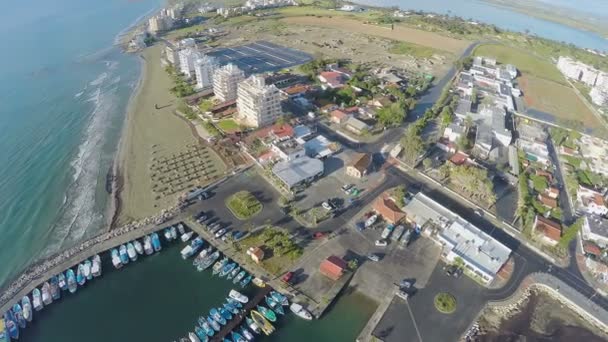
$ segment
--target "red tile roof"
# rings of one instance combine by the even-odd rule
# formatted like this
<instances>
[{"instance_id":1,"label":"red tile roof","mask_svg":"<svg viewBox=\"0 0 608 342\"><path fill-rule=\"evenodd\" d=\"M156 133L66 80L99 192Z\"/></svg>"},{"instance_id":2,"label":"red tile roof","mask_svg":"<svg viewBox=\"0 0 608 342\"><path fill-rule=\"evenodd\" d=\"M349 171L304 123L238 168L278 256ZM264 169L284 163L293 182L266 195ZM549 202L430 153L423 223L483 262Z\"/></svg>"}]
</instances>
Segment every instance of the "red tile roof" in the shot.
<instances>
[{"instance_id":1,"label":"red tile roof","mask_svg":"<svg viewBox=\"0 0 608 342\"><path fill-rule=\"evenodd\" d=\"M283 89L283 91L288 95L292 95L301 94L307 92L310 88L310 86L301 84L299 84Z\"/></svg>"},{"instance_id":2,"label":"red tile roof","mask_svg":"<svg viewBox=\"0 0 608 342\"><path fill-rule=\"evenodd\" d=\"M453 155L452 156L450 159L451 162L456 165L461 165L465 164L469 156L466 154L462 152L458 152Z\"/></svg>"},{"instance_id":3,"label":"red tile roof","mask_svg":"<svg viewBox=\"0 0 608 342\"><path fill-rule=\"evenodd\" d=\"M551 208L556 208L558 205L557 200L547 196L543 194L539 194L538 196L538 200L544 205Z\"/></svg>"},{"instance_id":4,"label":"red tile roof","mask_svg":"<svg viewBox=\"0 0 608 342\"><path fill-rule=\"evenodd\" d=\"M344 80L344 76L340 73L331 71L320 72L320 77L322 77L325 81L327 83L333 87L336 88L344 85L345 84Z\"/></svg>"},{"instance_id":5,"label":"red tile roof","mask_svg":"<svg viewBox=\"0 0 608 342\"><path fill-rule=\"evenodd\" d=\"M384 219L390 223L395 223L403 219L407 215L402 212L394 202L386 194L382 194L375 202L373 208L377 213L381 215Z\"/></svg>"},{"instance_id":6,"label":"red tile roof","mask_svg":"<svg viewBox=\"0 0 608 342\"><path fill-rule=\"evenodd\" d=\"M342 110L336 109L338 110L333 110L330 115L335 118L341 121L343 119L347 118L348 116L349 115Z\"/></svg>"},{"instance_id":7,"label":"red tile roof","mask_svg":"<svg viewBox=\"0 0 608 342\"><path fill-rule=\"evenodd\" d=\"M280 125L278 124L274 124L276 125L273 125L271 130L274 135L279 138L292 137L294 136L294 131L292 126L288 124L284 124Z\"/></svg>"},{"instance_id":8,"label":"red tile roof","mask_svg":"<svg viewBox=\"0 0 608 342\"><path fill-rule=\"evenodd\" d=\"M583 249L585 253L590 254L597 256L601 256L601 250L599 246L598 246L594 243L589 241L585 241L584 243L583 241Z\"/></svg>"},{"instance_id":9,"label":"red tile roof","mask_svg":"<svg viewBox=\"0 0 608 342\"><path fill-rule=\"evenodd\" d=\"M559 241L561 237L562 229L560 224L552 220L543 217L539 215L536 215L536 220L534 229L541 233L548 238L555 241Z\"/></svg>"},{"instance_id":10,"label":"red tile roof","mask_svg":"<svg viewBox=\"0 0 608 342\"><path fill-rule=\"evenodd\" d=\"M336 256L332 255L325 260L320 264L320 272L326 276L334 280L338 280L342 276L343 272L347 267L346 262L340 258Z\"/></svg>"}]
</instances>

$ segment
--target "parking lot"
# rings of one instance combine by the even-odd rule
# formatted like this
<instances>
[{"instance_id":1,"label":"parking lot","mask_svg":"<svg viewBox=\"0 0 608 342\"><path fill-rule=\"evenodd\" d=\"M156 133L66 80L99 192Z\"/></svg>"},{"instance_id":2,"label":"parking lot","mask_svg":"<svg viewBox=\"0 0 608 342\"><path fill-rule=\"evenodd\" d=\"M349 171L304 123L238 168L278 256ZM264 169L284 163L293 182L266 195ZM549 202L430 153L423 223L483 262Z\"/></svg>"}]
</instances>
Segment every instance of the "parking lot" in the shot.
<instances>
[{"instance_id":1,"label":"parking lot","mask_svg":"<svg viewBox=\"0 0 608 342\"><path fill-rule=\"evenodd\" d=\"M233 47L220 48L206 53L217 58L222 66L231 62L236 65L247 74L261 73L265 72L276 71L302 64L312 60L311 56L301 51L281 46L265 41L259 41L249 44Z\"/></svg>"},{"instance_id":2,"label":"parking lot","mask_svg":"<svg viewBox=\"0 0 608 342\"><path fill-rule=\"evenodd\" d=\"M444 264L440 262L434 269L430 278L424 287L416 283L418 291L406 301L395 296L387 310L373 332L373 335L386 342L410 342L456 340L468 327L485 304L483 293L484 289L478 284L464 275L457 279L447 276L443 270ZM434 308L434 296L441 292L448 292L456 298L456 311L451 314L442 314Z\"/></svg>"}]
</instances>

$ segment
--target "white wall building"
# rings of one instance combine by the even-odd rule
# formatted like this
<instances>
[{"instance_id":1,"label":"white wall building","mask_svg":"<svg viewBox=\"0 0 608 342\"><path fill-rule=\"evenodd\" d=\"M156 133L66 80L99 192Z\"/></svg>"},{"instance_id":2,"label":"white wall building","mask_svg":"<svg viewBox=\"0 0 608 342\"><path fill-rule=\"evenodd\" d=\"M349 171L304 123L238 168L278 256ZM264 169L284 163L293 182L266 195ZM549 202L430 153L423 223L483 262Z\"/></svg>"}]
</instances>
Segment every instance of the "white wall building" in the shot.
<instances>
[{"instance_id":1,"label":"white wall building","mask_svg":"<svg viewBox=\"0 0 608 342\"><path fill-rule=\"evenodd\" d=\"M595 242L601 246L608 247L608 220L607 220L600 216L589 214L584 216L584 222L581 230L583 239L586 240L590 240Z\"/></svg>"},{"instance_id":2,"label":"white wall building","mask_svg":"<svg viewBox=\"0 0 608 342\"><path fill-rule=\"evenodd\" d=\"M200 53L199 53L195 47L188 47L180 49L178 54L179 58L179 62L180 72L184 74L188 78L195 78L194 70L195 72L195 61L201 57Z\"/></svg>"},{"instance_id":3,"label":"white wall building","mask_svg":"<svg viewBox=\"0 0 608 342\"><path fill-rule=\"evenodd\" d=\"M172 27L173 23L172 19L169 17L158 15L157 15L148 19L148 31L153 34L170 29Z\"/></svg>"},{"instance_id":4,"label":"white wall building","mask_svg":"<svg viewBox=\"0 0 608 342\"><path fill-rule=\"evenodd\" d=\"M578 209L590 214L599 215L608 215L608 208L606 206L604 198L601 193L585 187L580 186L576 193Z\"/></svg>"},{"instance_id":5,"label":"white wall building","mask_svg":"<svg viewBox=\"0 0 608 342\"><path fill-rule=\"evenodd\" d=\"M608 106L608 89L602 89L599 87L595 87L593 88L592 88L589 94L593 103L599 106Z\"/></svg>"},{"instance_id":6,"label":"white wall building","mask_svg":"<svg viewBox=\"0 0 608 342\"><path fill-rule=\"evenodd\" d=\"M261 127L272 123L282 114L280 102L281 102L281 94L278 88L274 85L266 85L264 77L257 75L253 75L238 85L237 107L239 114L239 118L246 125L256 127Z\"/></svg>"},{"instance_id":7,"label":"white wall building","mask_svg":"<svg viewBox=\"0 0 608 342\"><path fill-rule=\"evenodd\" d=\"M197 89L207 89L213 87L213 76L215 71L219 66L217 59L211 56L203 55L195 61L194 66L194 70L195 72L197 85L196 86Z\"/></svg>"},{"instance_id":8,"label":"white wall building","mask_svg":"<svg viewBox=\"0 0 608 342\"><path fill-rule=\"evenodd\" d=\"M237 97L238 84L245 79L245 73L233 64L228 64L216 70L213 77L213 87L215 96L219 101L224 102L235 100Z\"/></svg>"}]
</instances>

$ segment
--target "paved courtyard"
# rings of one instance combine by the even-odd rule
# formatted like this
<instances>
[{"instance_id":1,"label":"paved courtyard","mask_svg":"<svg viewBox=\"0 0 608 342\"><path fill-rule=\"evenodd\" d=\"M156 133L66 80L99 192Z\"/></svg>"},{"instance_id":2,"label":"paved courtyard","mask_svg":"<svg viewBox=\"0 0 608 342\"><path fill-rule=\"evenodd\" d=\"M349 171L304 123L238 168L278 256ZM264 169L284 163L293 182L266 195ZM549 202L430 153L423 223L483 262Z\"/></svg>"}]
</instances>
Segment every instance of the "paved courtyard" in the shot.
<instances>
[{"instance_id":1,"label":"paved courtyard","mask_svg":"<svg viewBox=\"0 0 608 342\"><path fill-rule=\"evenodd\" d=\"M276 71L302 64L312 60L311 56L301 51L281 46L265 41L258 41L249 44L233 47L220 48L212 51L207 54L218 58L221 65L232 63L236 65L247 74L261 73L272 71Z\"/></svg>"}]
</instances>

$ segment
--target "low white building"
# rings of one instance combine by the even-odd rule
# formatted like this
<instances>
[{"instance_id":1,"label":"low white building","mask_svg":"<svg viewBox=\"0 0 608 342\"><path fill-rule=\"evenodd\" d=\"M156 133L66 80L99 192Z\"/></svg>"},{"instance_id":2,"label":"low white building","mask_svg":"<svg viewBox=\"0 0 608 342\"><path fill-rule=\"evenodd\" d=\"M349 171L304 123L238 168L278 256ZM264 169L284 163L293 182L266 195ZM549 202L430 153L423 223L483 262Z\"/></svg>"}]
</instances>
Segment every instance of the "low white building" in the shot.
<instances>
[{"instance_id":1,"label":"low white building","mask_svg":"<svg viewBox=\"0 0 608 342\"><path fill-rule=\"evenodd\" d=\"M460 259L468 271L476 275L485 283L490 283L502 267L509 259L511 250L470 223L422 193L418 193L403 209L406 214L406 220L411 224L426 231L435 241L443 246L442 257L449 262L455 262Z\"/></svg>"},{"instance_id":2,"label":"low white building","mask_svg":"<svg viewBox=\"0 0 608 342\"><path fill-rule=\"evenodd\" d=\"M581 231L583 239L593 241L599 245L604 247L608 247L608 220L602 217L597 215L588 214L584 216L584 222Z\"/></svg>"},{"instance_id":3,"label":"low white building","mask_svg":"<svg viewBox=\"0 0 608 342\"><path fill-rule=\"evenodd\" d=\"M446 127L444 131L444 135L443 136L449 140L451 142L457 142L465 133L465 127L459 125L455 123L452 123Z\"/></svg>"},{"instance_id":4,"label":"low white building","mask_svg":"<svg viewBox=\"0 0 608 342\"><path fill-rule=\"evenodd\" d=\"M606 205L605 200L601 193L591 189L581 186L580 186L576 193L577 199L577 203L578 209L586 213L595 215L599 215L603 216L608 214L608 208Z\"/></svg>"},{"instance_id":5,"label":"low white building","mask_svg":"<svg viewBox=\"0 0 608 342\"><path fill-rule=\"evenodd\" d=\"M607 89L603 89L599 87L596 87L592 88L589 94L593 103L599 106L608 106L608 87Z\"/></svg>"}]
</instances>

